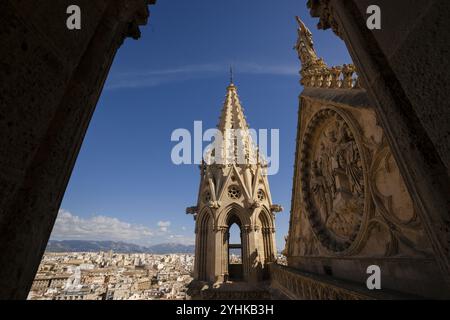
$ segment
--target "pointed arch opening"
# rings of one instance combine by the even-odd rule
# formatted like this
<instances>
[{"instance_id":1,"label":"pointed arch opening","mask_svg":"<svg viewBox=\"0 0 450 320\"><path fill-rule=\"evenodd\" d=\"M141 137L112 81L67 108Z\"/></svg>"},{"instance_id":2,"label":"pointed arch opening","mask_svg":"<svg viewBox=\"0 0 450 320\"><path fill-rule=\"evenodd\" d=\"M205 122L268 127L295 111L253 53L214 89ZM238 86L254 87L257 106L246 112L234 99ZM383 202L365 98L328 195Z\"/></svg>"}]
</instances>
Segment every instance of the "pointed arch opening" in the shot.
<instances>
[{"instance_id":1,"label":"pointed arch opening","mask_svg":"<svg viewBox=\"0 0 450 320\"><path fill-rule=\"evenodd\" d=\"M211 259L211 255L206 254L213 248L210 247L213 242L213 220L209 211L205 209L199 216L197 234L197 239L196 244L198 247L196 251L200 254L196 255L197 274L199 280L204 281L208 281L210 280L208 276L211 274L211 269L213 266Z\"/></svg>"},{"instance_id":2,"label":"pointed arch opening","mask_svg":"<svg viewBox=\"0 0 450 320\"><path fill-rule=\"evenodd\" d=\"M242 237L241 224L239 219L234 215L232 215L229 224L227 234L227 249L228 279L231 281L239 281L243 280L243 256Z\"/></svg>"}]
</instances>

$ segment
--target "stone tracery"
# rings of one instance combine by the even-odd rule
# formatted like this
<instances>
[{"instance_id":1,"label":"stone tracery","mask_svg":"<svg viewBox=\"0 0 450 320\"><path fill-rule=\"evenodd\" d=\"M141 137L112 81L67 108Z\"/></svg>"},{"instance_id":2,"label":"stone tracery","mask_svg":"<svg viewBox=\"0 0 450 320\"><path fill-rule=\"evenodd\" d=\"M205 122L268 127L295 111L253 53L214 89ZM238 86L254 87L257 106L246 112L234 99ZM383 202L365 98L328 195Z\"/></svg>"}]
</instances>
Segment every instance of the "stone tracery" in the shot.
<instances>
[{"instance_id":1,"label":"stone tracery","mask_svg":"<svg viewBox=\"0 0 450 320\"><path fill-rule=\"evenodd\" d=\"M274 213L282 210L282 206L272 203L268 181L265 170L266 162L252 141L249 128L241 106L235 85L231 82L227 89L227 93L218 126L219 131L224 133L231 129L240 135L241 143L235 143L235 136L223 134L224 140L221 146L213 150L216 155L232 155L225 164L216 162L205 161L201 167L200 193L197 205L193 207L197 211L210 213L207 220L201 216L196 221L196 246L194 272L194 283L205 282L212 284L215 289L219 289L223 285L229 285L238 279L246 284L258 282L268 277L268 263L275 261L276 254ZM230 243L229 228L235 223L240 227L241 243ZM230 249L240 249L242 253L240 266L230 262ZM240 161L239 153L245 161ZM189 214L194 211L189 209Z\"/></svg>"}]
</instances>

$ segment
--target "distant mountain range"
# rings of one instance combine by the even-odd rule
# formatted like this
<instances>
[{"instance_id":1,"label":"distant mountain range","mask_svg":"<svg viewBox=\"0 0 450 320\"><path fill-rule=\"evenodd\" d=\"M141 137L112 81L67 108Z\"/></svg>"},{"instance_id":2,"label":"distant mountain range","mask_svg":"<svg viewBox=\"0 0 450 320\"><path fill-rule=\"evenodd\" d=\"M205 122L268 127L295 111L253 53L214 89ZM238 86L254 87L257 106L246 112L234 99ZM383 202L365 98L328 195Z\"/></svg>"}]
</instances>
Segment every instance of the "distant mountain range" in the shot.
<instances>
[{"instance_id":1,"label":"distant mountain range","mask_svg":"<svg viewBox=\"0 0 450 320\"><path fill-rule=\"evenodd\" d=\"M184 253L193 254L195 250L195 245L186 245L174 243L164 243L146 247L123 242L109 241L74 240L50 240L47 245L46 252L90 252L109 251L111 250L118 253L148 253L159 254Z\"/></svg>"}]
</instances>

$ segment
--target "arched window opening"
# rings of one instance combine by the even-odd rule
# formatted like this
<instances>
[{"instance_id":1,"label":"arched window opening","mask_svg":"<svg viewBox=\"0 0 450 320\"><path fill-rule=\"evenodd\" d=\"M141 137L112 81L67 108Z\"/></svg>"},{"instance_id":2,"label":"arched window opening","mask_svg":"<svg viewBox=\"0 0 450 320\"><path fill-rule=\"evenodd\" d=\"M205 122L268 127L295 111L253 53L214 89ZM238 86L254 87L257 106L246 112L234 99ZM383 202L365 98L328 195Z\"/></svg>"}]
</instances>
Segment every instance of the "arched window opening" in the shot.
<instances>
[{"instance_id":1,"label":"arched window opening","mask_svg":"<svg viewBox=\"0 0 450 320\"><path fill-rule=\"evenodd\" d=\"M228 233L228 266L229 280L234 281L243 280L242 252L242 240L240 227L234 222L229 228Z\"/></svg>"}]
</instances>

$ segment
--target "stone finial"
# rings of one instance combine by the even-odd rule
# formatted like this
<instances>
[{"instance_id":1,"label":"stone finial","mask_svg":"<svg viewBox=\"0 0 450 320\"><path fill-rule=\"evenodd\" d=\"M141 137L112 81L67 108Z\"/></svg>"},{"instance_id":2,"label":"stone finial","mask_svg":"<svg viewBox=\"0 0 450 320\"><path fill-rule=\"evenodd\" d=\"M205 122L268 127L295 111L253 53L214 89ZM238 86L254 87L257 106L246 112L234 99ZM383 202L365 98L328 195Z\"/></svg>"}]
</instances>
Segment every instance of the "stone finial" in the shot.
<instances>
[{"instance_id":1,"label":"stone finial","mask_svg":"<svg viewBox=\"0 0 450 320\"><path fill-rule=\"evenodd\" d=\"M322 59L318 57L315 50L311 31L308 29L297 15L296 19L299 26L297 30L298 34L297 42L294 48L297 50L302 66L300 73L301 77L300 83L305 87L329 88L338 89L360 89L360 84L357 78L356 69L353 64L345 64L342 66L338 66L328 67L326 63Z\"/></svg>"},{"instance_id":2,"label":"stone finial","mask_svg":"<svg viewBox=\"0 0 450 320\"><path fill-rule=\"evenodd\" d=\"M297 15L296 18L298 25L297 31L298 35L297 42L294 48L297 50L299 59L302 64L302 72L314 70L327 68L326 64L322 59L318 57L316 52L314 48L314 44L311 32L301 20Z\"/></svg>"},{"instance_id":3,"label":"stone finial","mask_svg":"<svg viewBox=\"0 0 450 320\"><path fill-rule=\"evenodd\" d=\"M297 50L299 59L302 63L303 68L307 68L307 67L317 63L320 60L317 55L314 49L314 45L311 31L308 29L298 16L296 16L297 24L298 22L298 27L297 31L298 33L298 37L297 42L294 48Z\"/></svg>"}]
</instances>

